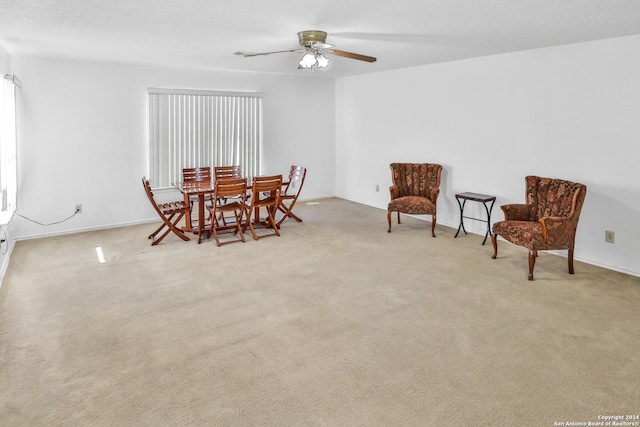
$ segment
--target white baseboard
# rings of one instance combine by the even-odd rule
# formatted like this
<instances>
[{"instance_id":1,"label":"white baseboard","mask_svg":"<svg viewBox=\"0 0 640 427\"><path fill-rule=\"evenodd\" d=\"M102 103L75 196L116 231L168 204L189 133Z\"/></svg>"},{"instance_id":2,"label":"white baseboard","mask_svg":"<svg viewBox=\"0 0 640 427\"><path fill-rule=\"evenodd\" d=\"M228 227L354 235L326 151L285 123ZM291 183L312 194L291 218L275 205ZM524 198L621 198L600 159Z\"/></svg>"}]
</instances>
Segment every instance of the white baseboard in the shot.
<instances>
[{"instance_id":1,"label":"white baseboard","mask_svg":"<svg viewBox=\"0 0 640 427\"><path fill-rule=\"evenodd\" d=\"M577 261L625 274L636 277L640 277L640 272L624 269L594 260L574 256L574 261ZM385 206L380 206L359 200L338 196L337 197L357 203L366 205L386 211L387 207ZM457 221L455 224L438 219L437 225L449 227L454 229L458 228L459 224ZM566 251L544 251L559 256L567 257ZM470 230L468 228L466 232L483 236L485 232L481 232L476 230ZM415 216L415 218L429 222L430 222L430 218L425 217ZM504 239L500 238L501 242Z\"/></svg>"}]
</instances>

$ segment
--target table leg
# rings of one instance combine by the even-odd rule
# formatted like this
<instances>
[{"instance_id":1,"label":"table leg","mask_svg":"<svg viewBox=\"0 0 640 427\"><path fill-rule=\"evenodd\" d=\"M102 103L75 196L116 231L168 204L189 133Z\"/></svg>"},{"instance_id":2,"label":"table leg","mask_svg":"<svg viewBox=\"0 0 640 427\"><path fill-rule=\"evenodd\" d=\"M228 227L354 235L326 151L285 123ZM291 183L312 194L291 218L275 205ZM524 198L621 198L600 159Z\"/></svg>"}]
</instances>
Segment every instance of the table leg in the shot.
<instances>
[{"instance_id":1,"label":"table leg","mask_svg":"<svg viewBox=\"0 0 640 427\"><path fill-rule=\"evenodd\" d=\"M482 245L484 245L487 239L487 237L491 235L491 213L493 206L495 202L495 197L492 201L491 206L492 207L488 208L485 201L483 204L484 205L487 215L487 229Z\"/></svg>"},{"instance_id":2,"label":"table leg","mask_svg":"<svg viewBox=\"0 0 640 427\"><path fill-rule=\"evenodd\" d=\"M205 202L205 194L198 194L198 243L201 243L202 235L205 231L205 222L204 218Z\"/></svg>"},{"instance_id":3,"label":"table leg","mask_svg":"<svg viewBox=\"0 0 640 427\"><path fill-rule=\"evenodd\" d=\"M185 217L185 226L181 227L184 232L189 232L193 231L193 227L191 219L191 207L190 202L189 195L185 193L184 196L184 204L190 207L189 212Z\"/></svg>"},{"instance_id":4,"label":"table leg","mask_svg":"<svg viewBox=\"0 0 640 427\"><path fill-rule=\"evenodd\" d=\"M460 224L454 238L458 238L457 237L461 228L463 230L466 235L467 233L465 227L464 229L463 217L464 219L463 213L464 209L467 199L464 199L463 203L461 203L459 198L455 197L459 205L460 211Z\"/></svg>"}]
</instances>

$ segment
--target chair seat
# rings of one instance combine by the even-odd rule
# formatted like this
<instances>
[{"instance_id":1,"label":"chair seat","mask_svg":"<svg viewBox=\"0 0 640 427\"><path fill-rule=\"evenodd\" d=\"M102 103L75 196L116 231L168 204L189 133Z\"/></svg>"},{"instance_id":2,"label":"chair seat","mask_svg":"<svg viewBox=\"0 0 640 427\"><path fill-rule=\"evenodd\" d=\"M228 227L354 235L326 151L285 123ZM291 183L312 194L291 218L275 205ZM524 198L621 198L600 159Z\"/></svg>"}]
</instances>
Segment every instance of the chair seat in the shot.
<instances>
[{"instance_id":1,"label":"chair seat","mask_svg":"<svg viewBox=\"0 0 640 427\"><path fill-rule=\"evenodd\" d=\"M181 201L176 201L178 202L173 202L158 204L158 207L162 213L162 214L167 215L174 214L178 214L188 209L188 207L185 203Z\"/></svg>"},{"instance_id":2,"label":"chair seat","mask_svg":"<svg viewBox=\"0 0 640 427\"><path fill-rule=\"evenodd\" d=\"M408 214L413 214L417 215L424 214L430 214L436 211L436 205L430 200L424 197L416 196L404 196L392 200L388 205L388 211L397 211Z\"/></svg>"},{"instance_id":3,"label":"chair seat","mask_svg":"<svg viewBox=\"0 0 640 427\"><path fill-rule=\"evenodd\" d=\"M494 234L502 236L506 240L514 244L525 247L530 250L563 250L573 248L573 234L548 232L546 239L543 235L542 226L538 221L522 221L508 220L495 223L492 228Z\"/></svg>"},{"instance_id":4,"label":"chair seat","mask_svg":"<svg viewBox=\"0 0 640 427\"><path fill-rule=\"evenodd\" d=\"M244 204L241 200L239 201L229 202L223 205L219 206L215 209L219 212L229 212L242 210L246 209Z\"/></svg>"},{"instance_id":5,"label":"chair seat","mask_svg":"<svg viewBox=\"0 0 640 427\"><path fill-rule=\"evenodd\" d=\"M260 199L255 203L254 207L260 207L273 206L276 202L277 201L276 197L269 195L268 197L261 199ZM270 193L265 193L268 194Z\"/></svg>"},{"instance_id":6,"label":"chair seat","mask_svg":"<svg viewBox=\"0 0 640 427\"><path fill-rule=\"evenodd\" d=\"M542 250L543 247L546 246L542 235L542 227L538 221L502 221L494 224L492 228L493 233L501 236L511 243L521 246L531 250Z\"/></svg>"}]
</instances>

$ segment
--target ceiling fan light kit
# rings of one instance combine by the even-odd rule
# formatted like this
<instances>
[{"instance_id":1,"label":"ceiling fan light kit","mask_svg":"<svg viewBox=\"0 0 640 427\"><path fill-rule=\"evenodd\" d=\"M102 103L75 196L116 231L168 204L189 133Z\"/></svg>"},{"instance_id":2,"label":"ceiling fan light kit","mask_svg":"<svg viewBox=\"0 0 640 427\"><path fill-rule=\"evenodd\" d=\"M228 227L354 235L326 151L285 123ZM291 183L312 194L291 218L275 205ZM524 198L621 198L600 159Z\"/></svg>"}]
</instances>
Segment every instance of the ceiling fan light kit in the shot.
<instances>
[{"instance_id":1,"label":"ceiling fan light kit","mask_svg":"<svg viewBox=\"0 0 640 427\"><path fill-rule=\"evenodd\" d=\"M298 37L299 44L305 49L301 50L287 50L271 52L259 53L235 52L235 54L247 57L259 56L280 53L287 53L291 52L303 54L298 63L298 69L311 69L312 71L316 68L327 68L330 62L329 55L334 55L367 62L375 62L377 58L368 56L344 51L336 50L334 45L326 43L327 32L316 30L300 31Z\"/></svg>"},{"instance_id":2,"label":"ceiling fan light kit","mask_svg":"<svg viewBox=\"0 0 640 427\"><path fill-rule=\"evenodd\" d=\"M314 67L319 68L326 68L329 64L330 60L325 56L321 54L310 52L306 52L302 57L299 62L298 69L313 69Z\"/></svg>"}]
</instances>

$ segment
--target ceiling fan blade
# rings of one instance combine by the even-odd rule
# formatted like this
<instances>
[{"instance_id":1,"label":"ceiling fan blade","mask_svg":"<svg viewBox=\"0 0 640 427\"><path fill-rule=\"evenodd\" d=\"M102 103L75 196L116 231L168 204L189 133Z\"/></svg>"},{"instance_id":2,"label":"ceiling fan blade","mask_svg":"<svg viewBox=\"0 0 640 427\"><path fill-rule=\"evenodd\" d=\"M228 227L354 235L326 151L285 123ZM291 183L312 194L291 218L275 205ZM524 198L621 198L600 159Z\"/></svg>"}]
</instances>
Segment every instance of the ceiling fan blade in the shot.
<instances>
[{"instance_id":1,"label":"ceiling fan blade","mask_svg":"<svg viewBox=\"0 0 640 427\"><path fill-rule=\"evenodd\" d=\"M332 33L332 38L340 38L362 40L381 42L409 43L422 44L431 44L435 43L448 42L448 38L442 35L434 34L401 33L399 34L377 33L340 32L338 33Z\"/></svg>"},{"instance_id":2,"label":"ceiling fan blade","mask_svg":"<svg viewBox=\"0 0 640 427\"><path fill-rule=\"evenodd\" d=\"M338 50L333 50L332 54L335 55L349 58L368 62L372 63L378 60L374 57L359 54Z\"/></svg>"},{"instance_id":3,"label":"ceiling fan blade","mask_svg":"<svg viewBox=\"0 0 640 427\"><path fill-rule=\"evenodd\" d=\"M280 53L300 53L305 52L305 50L297 49L293 50L286 50L269 52L259 53L248 52L238 51L233 54L236 55L240 55L244 57L251 57L268 55Z\"/></svg>"}]
</instances>

